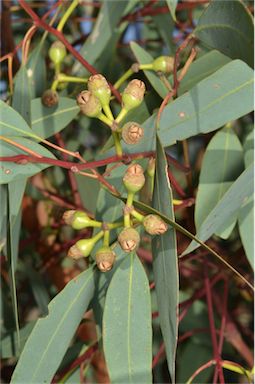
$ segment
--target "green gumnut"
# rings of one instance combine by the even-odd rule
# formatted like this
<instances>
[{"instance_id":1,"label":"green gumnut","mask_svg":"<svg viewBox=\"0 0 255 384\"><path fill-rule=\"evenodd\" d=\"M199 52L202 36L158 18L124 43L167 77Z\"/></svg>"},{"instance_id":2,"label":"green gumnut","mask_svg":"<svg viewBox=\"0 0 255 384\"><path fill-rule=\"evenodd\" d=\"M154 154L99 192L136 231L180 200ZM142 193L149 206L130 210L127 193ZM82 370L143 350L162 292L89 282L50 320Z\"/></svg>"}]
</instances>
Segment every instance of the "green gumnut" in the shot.
<instances>
[{"instance_id":1,"label":"green gumnut","mask_svg":"<svg viewBox=\"0 0 255 384\"><path fill-rule=\"evenodd\" d=\"M92 226L91 224L91 220L88 215L84 212L80 211L76 211L73 217L72 224L71 224L73 229L79 230L85 228Z\"/></svg>"},{"instance_id":2,"label":"green gumnut","mask_svg":"<svg viewBox=\"0 0 255 384\"><path fill-rule=\"evenodd\" d=\"M82 255L82 256L87 257L89 256L94 247L95 243L94 237L89 239L84 239L80 240L75 244L76 246L79 250Z\"/></svg>"},{"instance_id":3,"label":"green gumnut","mask_svg":"<svg viewBox=\"0 0 255 384\"><path fill-rule=\"evenodd\" d=\"M110 103L111 91L108 83L104 76L100 74L95 75L91 76L90 77L88 81L88 90L95 96L99 99L102 105L107 105Z\"/></svg>"},{"instance_id":4,"label":"green gumnut","mask_svg":"<svg viewBox=\"0 0 255 384\"><path fill-rule=\"evenodd\" d=\"M157 72L160 72L168 74L172 72L173 72L174 64L174 58L169 56L160 56L153 61L153 70Z\"/></svg>"},{"instance_id":5,"label":"green gumnut","mask_svg":"<svg viewBox=\"0 0 255 384\"><path fill-rule=\"evenodd\" d=\"M41 100L44 106L49 107L49 108L54 106L58 104L59 100L58 93L56 91L49 89L45 91L44 90L43 96L42 94Z\"/></svg>"},{"instance_id":6,"label":"green gumnut","mask_svg":"<svg viewBox=\"0 0 255 384\"><path fill-rule=\"evenodd\" d=\"M64 59L66 55L66 50L65 46L62 42L58 41L55 41L51 46L49 50L49 56L52 62L56 65L60 64Z\"/></svg>"}]
</instances>

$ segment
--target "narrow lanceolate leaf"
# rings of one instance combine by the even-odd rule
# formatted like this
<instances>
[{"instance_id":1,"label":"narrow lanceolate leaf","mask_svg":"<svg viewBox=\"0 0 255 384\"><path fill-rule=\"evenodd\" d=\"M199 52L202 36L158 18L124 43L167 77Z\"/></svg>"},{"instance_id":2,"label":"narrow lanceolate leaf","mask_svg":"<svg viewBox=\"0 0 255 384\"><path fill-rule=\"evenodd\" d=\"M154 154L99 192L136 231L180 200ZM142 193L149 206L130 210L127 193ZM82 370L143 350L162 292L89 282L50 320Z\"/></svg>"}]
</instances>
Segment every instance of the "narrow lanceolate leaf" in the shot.
<instances>
[{"instance_id":1,"label":"narrow lanceolate leaf","mask_svg":"<svg viewBox=\"0 0 255 384\"><path fill-rule=\"evenodd\" d=\"M49 314L44 318L38 320L31 333L21 355L12 377L11 383L15 384L26 383L36 383L40 384L45 383L50 383L63 357L78 326L93 296L94 290L94 272L92 268L84 272L67 284L65 288L53 299L49 305Z\"/></svg>"},{"instance_id":2,"label":"narrow lanceolate leaf","mask_svg":"<svg viewBox=\"0 0 255 384\"><path fill-rule=\"evenodd\" d=\"M31 93L31 98L33 99L42 95L43 91L45 90L46 82L46 68L44 56L43 57L42 51L44 43L44 39L42 39L39 44L34 49L28 58L27 66L28 72L27 70L28 80L30 85Z\"/></svg>"},{"instance_id":3,"label":"narrow lanceolate leaf","mask_svg":"<svg viewBox=\"0 0 255 384\"><path fill-rule=\"evenodd\" d=\"M179 0L166 0L167 5L171 14L173 19L176 20L175 13L178 1Z\"/></svg>"},{"instance_id":4,"label":"narrow lanceolate leaf","mask_svg":"<svg viewBox=\"0 0 255 384\"><path fill-rule=\"evenodd\" d=\"M24 64L19 70L16 76L15 76L13 100L12 101L12 106L15 110L19 112L26 122L30 125L31 115L31 90L29 84L28 76L27 72L27 68Z\"/></svg>"},{"instance_id":5,"label":"narrow lanceolate leaf","mask_svg":"<svg viewBox=\"0 0 255 384\"><path fill-rule=\"evenodd\" d=\"M79 112L79 108L75 100L70 98L64 97L60 97L58 105L53 107L45 107L42 103L41 98L33 99L31 105L31 126L34 133L43 138L49 137L60 131L64 128L76 117Z\"/></svg>"},{"instance_id":6,"label":"narrow lanceolate leaf","mask_svg":"<svg viewBox=\"0 0 255 384\"><path fill-rule=\"evenodd\" d=\"M175 229L170 227L166 233L159 236L155 236L152 241L153 259L153 267L158 307L159 311L160 323L166 350L168 366L171 379L173 384L175 381L175 356L177 343L178 315L178 293L179 289L178 274L177 249ZM153 199L153 207L163 214L174 220L172 197L172 193L167 176L167 164L163 148L159 140L157 140L156 156L156 169L154 190Z\"/></svg>"},{"instance_id":7,"label":"narrow lanceolate leaf","mask_svg":"<svg viewBox=\"0 0 255 384\"><path fill-rule=\"evenodd\" d=\"M221 199L232 184L242 172L244 163L243 158L243 148L237 136L230 126L226 126L223 130L217 132L210 142L206 150L203 160L200 175L195 208L195 222L197 230L198 231L207 216ZM216 234L227 240L235 225L237 217L236 216L230 219L231 221L225 223L223 231L217 231Z\"/></svg>"},{"instance_id":8,"label":"narrow lanceolate leaf","mask_svg":"<svg viewBox=\"0 0 255 384\"><path fill-rule=\"evenodd\" d=\"M92 65L98 60L106 47L108 47L109 42L113 35L119 22L125 11L131 5L135 6L137 2L133 0L131 1L105 1L102 5L92 32L87 40L80 50L80 54ZM84 72L84 68L82 68L80 63L77 63L75 67L75 72L79 71L80 74Z\"/></svg>"},{"instance_id":9,"label":"narrow lanceolate leaf","mask_svg":"<svg viewBox=\"0 0 255 384\"><path fill-rule=\"evenodd\" d=\"M252 163L238 178L232 185L228 190L210 213L202 224L196 236L203 242L209 239L212 235L218 231L222 230L226 221L234 217L238 212L241 207L247 202L249 197L252 195L253 191L254 173ZM182 255L187 254L199 247L199 246L194 240L192 242Z\"/></svg>"},{"instance_id":10,"label":"narrow lanceolate leaf","mask_svg":"<svg viewBox=\"0 0 255 384\"><path fill-rule=\"evenodd\" d=\"M148 384L152 382L151 364L152 354L152 342L151 309L150 294L148 280L140 261L135 253L131 253L126 256L115 273L108 288L104 310L103 323L103 344L106 361L111 383L144 383Z\"/></svg>"},{"instance_id":11,"label":"narrow lanceolate leaf","mask_svg":"<svg viewBox=\"0 0 255 384\"><path fill-rule=\"evenodd\" d=\"M19 355L18 354L19 347L16 340L17 340L17 331L13 330L4 335L2 340L1 341L1 358L9 358L15 356ZM20 330L20 350L22 350L35 324L35 321L31 321L22 328Z\"/></svg>"},{"instance_id":12,"label":"narrow lanceolate leaf","mask_svg":"<svg viewBox=\"0 0 255 384\"><path fill-rule=\"evenodd\" d=\"M196 135L213 131L223 126L228 122L236 119L252 111L254 107L253 104L253 71L246 64L239 60L235 60L227 64L216 72L200 82L188 92L168 104L161 115L158 133L161 141L165 147L173 144L178 140L182 140ZM156 141L155 132L156 113L143 124L146 134L140 145L136 146L135 152L150 150L155 148ZM124 151L131 152L134 150L127 146Z\"/></svg>"},{"instance_id":13,"label":"narrow lanceolate leaf","mask_svg":"<svg viewBox=\"0 0 255 384\"><path fill-rule=\"evenodd\" d=\"M254 267L254 192L249 198L246 203L242 206L238 214L238 224L241 240L247 257L249 261L251 266ZM245 154L244 153L245 162L245 166L248 167L253 164L254 158L254 131L251 131L247 136L245 140L243 145Z\"/></svg>"},{"instance_id":14,"label":"narrow lanceolate leaf","mask_svg":"<svg viewBox=\"0 0 255 384\"><path fill-rule=\"evenodd\" d=\"M211 48L217 49L223 53L234 59L238 58L246 62L251 66L253 66L253 22L252 17L244 3L242 1L236 0L220 1L214 0L208 6L200 18L194 33L204 44Z\"/></svg>"}]
</instances>

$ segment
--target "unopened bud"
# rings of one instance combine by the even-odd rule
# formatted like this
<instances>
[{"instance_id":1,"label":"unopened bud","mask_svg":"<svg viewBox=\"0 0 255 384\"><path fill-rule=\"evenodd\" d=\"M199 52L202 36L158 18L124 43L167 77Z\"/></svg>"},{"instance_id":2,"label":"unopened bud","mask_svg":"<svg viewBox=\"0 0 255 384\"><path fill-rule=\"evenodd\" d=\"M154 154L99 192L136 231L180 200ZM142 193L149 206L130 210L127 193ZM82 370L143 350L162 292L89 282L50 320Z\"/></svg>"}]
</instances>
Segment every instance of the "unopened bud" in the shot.
<instances>
[{"instance_id":1,"label":"unopened bud","mask_svg":"<svg viewBox=\"0 0 255 384\"><path fill-rule=\"evenodd\" d=\"M130 110L139 106L142 102L144 97L145 89L145 85L143 81L137 79L133 79L127 86L123 92L122 97L122 103L124 108L129 111Z\"/></svg>"},{"instance_id":2,"label":"unopened bud","mask_svg":"<svg viewBox=\"0 0 255 384\"><path fill-rule=\"evenodd\" d=\"M149 160L147 170L147 172L150 177L154 177L155 173L155 158L151 157Z\"/></svg>"},{"instance_id":3,"label":"unopened bud","mask_svg":"<svg viewBox=\"0 0 255 384\"><path fill-rule=\"evenodd\" d=\"M110 271L115 261L116 257L115 253L112 251L110 247L104 246L97 251L95 256L98 269L102 272L105 272Z\"/></svg>"},{"instance_id":4,"label":"unopened bud","mask_svg":"<svg viewBox=\"0 0 255 384\"><path fill-rule=\"evenodd\" d=\"M78 230L92 226L91 220L88 215L84 212L83 211L67 210L63 215L63 220L64 220L66 224L71 225L74 229Z\"/></svg>"},{"instance_id":5,"label":"unopened bud","mask_svg":"<svg viewBox=\"0 0 255 384\"><path fill-rule=\"evenodd\" d=\"M53 63L55 64L59 64L62 62L66 55L66 50L65 46L62 42L58 41L55 41L51 46L49 50L49 56Z\"/></svg>"},{"instance_id":6,"label":"unopened bud","mask_svg":"<svg viewBox=\"0 0 255 384\"><path fill-rule=\"evenodd\" d=\"M118 241L122 249L123 250L128 253L135 250L139 245L140 241L140 237L139 233L133 228L129 227L128 228L124 228L120 233L118 237Z\"/></svg>"},{"instance_id":7,"label":"unopened bud","mask_svg":"<svg viewBox=\"0 0 255 384\"><path fill-rule=\"evenodd\" d=\"M102 105L108 105L110 101L111 93L110 87L107 81L104 76L100 74L90 76L88 82L88 90L95 96L99 99Z\"/></svg>"},{"instance_id":8,"label":"unopened bud","mask_svg":"<svg viewBox=\"0 0 255 384\"><path fill-rule=\"evenodd\" d=\"M74 259L79 259L83 257L88 257L90 254L95 244L95 242L93 238L89 238L91 239L83 239L78 241L69 249L68 256Z\"/></svg>"},{"instance_id":9,"label":"unopened bud","mask_svg":"<svg viewBox=\"0 0 255 384\"><path fill-rule=\"evenodd\" d=\"M126 188L129 192L135 193L139 191L143 186L145 182L145 176L144 178L143 168L138 164L131 164L127 169L123 178L123 182Z\"/></svg>"},{"instance_id":10,"label":"unopened bud","mask_svg":"<svg viewBox=\"0 0 255 384\"><path fill-rule=\"evenodd\" d=\"M129 122L125 124L122 129L122 138L126 144L136 144L140 141L144 134L144 130L143 129L138 123L134 122Z\"/></svg>"},{"instance_id":11,"label":"unopened bud","mask_svg":"<svg viewBox=\"0 0 255 384\"><path fill-rule=\"evenodd\" d=\"M174 66L174 58L169 56L160 56L153 61L153 70L157 72L161 72L167 74L169 74L173 72Z\"/></svg>"},{"instance_id":12,"label":"unopened bud","mask_svg":"<svg viewBox=\"0 0 255 384\"><path fill-rule=\"evenodd\" d=\"M99 116L102 110L102 107L99 99L95 96L89 91L82 91L77 97L77 103L79 106L82 113L89 117L95 117Z\"/></svg>"},{"instance_id":13,"label":"unopened bud","mask_svg":"<svg viewBox=\"0 0 255 384\"><path fill-rule=\"evenodd\" d=\"M147 232L152 235L158 235L162 234L166 232L168 228L168 226L159 215L150 214L145 217L143 221L143 225L146 231Z\"/></svg>"},{"instance_id":14,"label":"unopened bud","mask_svg":"<svg viewBox=\"0 0 255 384\"><path fill-rule=\"evenodd\" d=\"M44 92L41 98L43 105L47 107L52 107L58 104L59 100L58 93L56 91L49 89L45 91Z\"/></svg>"}]
</instances>

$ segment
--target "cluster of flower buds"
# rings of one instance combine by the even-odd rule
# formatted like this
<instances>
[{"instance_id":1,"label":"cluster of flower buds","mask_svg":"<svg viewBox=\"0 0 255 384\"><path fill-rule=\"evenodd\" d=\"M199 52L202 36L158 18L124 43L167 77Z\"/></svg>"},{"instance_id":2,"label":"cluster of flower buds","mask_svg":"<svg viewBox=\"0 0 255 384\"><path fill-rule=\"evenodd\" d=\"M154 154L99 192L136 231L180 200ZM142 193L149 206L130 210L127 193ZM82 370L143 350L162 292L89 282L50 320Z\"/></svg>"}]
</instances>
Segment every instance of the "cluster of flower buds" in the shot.
<instances>
[{"instance_id":1,"label":"cluster of flower buds","mask_svg":"<svg viewBox=\"0 0 255 384\"><path fill-rule=\"evenodd\" d=\"M90 218L86 213L82 211L68 210L63 215L63 219L66 224L77 230L83 229L89 227L102 227L102 222L97 221ZM104 232L101 231L91 238L82 239L78 241L69 249L68 253L68 257L77 260L86 257L90 256L91 252L98 241L104 236ZM97 250L95 257L96 263L99 270L103 272L106 272L110 270L115 262L116 256L109 246L103 246Z\"/></svg>"}]
</instances>

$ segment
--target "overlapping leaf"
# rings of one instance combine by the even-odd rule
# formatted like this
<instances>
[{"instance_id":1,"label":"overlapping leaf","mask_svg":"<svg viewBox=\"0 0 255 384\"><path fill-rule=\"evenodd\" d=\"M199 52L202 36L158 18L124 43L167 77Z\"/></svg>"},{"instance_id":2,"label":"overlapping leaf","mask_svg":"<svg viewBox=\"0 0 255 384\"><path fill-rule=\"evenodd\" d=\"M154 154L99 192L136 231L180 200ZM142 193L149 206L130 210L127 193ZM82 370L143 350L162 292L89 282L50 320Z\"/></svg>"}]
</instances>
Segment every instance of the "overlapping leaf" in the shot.
<instances>
[{"instance_id":1,"label":"overlapping leaf","mask_svg":"<svg viewBox=\"0 0 255 384\"><path fill-rule=\"evenodd\" d=\"M153 269L160 320L160 324L165 345L169 370L172 382L175 383L175 356L177 343L178 327L178 274L177 249L175 229L170 227L166 233L162 235L154 237L152 241L153 261ZM167 176L167 164L163 148L159 140L157 140L156 156L156 169L154 190L153 199L153 207L163 214L174 220L172 197L172 193Z\"/></svg>"},{"instance_id":2,"label":"overlapping leaf","mask_svg":"<svg viewBox=\"0 0 255 384\"><path fill-rule=\"evenodd\" d=\"M211 48L216 49L234 59L241 59L253 67L253 23L251 14L248 11L246 6L243 2L238 0L220 1L214 0L209 5L201 16L194 33L202 42Z\"/></svg>"},{"instance_id":3,"label":"overlapping leaf","mask_svg":"<svg viewBox=\"0 0 255 384\"><path fill-rule=\"evenodd\" d=\"M197 231L199 230L203 222L211 211L221 199L232 184L242 172L243 168L243 151L241 143L232 128L227 126L222 130L216 133L210 142L207 148L204 156L200 173L195 209L195 220ZM217 232L215 233L225 239L230 235L236 223L237 217L235 216L230 219L231 221L225 223L223 232Z\"/></svg>"},{"instance_id":4,"label":"overlapping leaf","mask_svg":"<svg viewBox=\"0 0 255 384\"><path fill-rule=\"evenodd\" d=\"M85 271L68 283L64 289L49 303L49 314L44 318L38 320L26 343L12 377L11 384L30 383L50 383L59 365L80 322L93 296L94 290L94 271L92 268Z\"/></svg>"}]
</instances>

